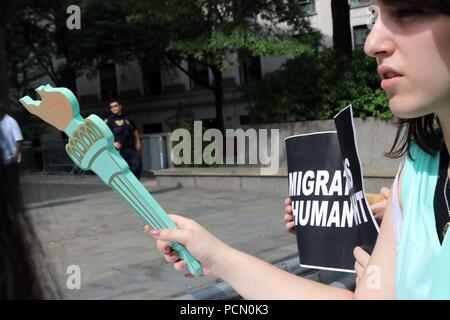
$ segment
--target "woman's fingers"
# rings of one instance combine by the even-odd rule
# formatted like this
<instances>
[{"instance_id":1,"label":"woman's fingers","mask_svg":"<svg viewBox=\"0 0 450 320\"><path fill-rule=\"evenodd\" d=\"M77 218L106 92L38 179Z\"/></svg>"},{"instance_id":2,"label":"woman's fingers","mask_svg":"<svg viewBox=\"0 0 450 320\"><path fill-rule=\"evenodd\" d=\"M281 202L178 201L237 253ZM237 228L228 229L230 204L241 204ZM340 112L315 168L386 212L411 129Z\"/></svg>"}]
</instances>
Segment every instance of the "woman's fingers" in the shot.
<instances>
[{"instance_id":1,"label":"woman's fingers","mask_svg":"<svg viewBox=\"0 0 450 320\"><path fill-rule=\"evenodd\" d=\"M164 241L158 240L156 241L157 249L164 254L168 254L172 251L171 247ZM147 225L143 227L145 231L150 233L151 235L151 231L154 230Z\"/></svg>"},{"instance_id":2,"label":"woman's fingers","mask_svg":"<svg viewBox=\"0 0 450 320\"><path fill-rule=\"evenodd\" d=\"M290 206L292 202L290 197L287 197L284 202L285 206Z\"/></svg>"},{"instance_id":3,"label":"woman's fingers","mask_svg":"<svg viewBox=\"0 0 450 320\"><path fill-rule=\"evenodd\" d=\"M374 215L376 219L382 219L384 214L384 210L386 209L388 202L387 198L386 200L381 201L370 206L370 208Z\"/></svg>"},{"instance_id":4,"label":"woman's fingers","mask_svg":"<svg viewBox=\"0 0 450 320\"><path fill-rule=\"evenodd\" d=\"M355 247L354 251L353 252L356 262L365 269L366 268L368 264L370 259L370 255L364 250L360 247Z\"/></svg>"},{"instance_id":5,"label":"woman's fingers","mask_svg":"<svg viewBox=\"0 0 450 320\"><path fill-rule=\"evenodd\" d=\"M192 231L190 230L174 229L162 229L160 230L151 230L150 233L152 237L159 240L168 241L174 241L183 244L183 245L187 245L188 241L192 238Z\"/></svg>"},{"instance_id":6,"label":"woman's fingers","mask_svg":"<svg viewBox=\"0 0 450 320\"><path fill-rule=\"evenodd\" d=\"M174 266L175 270L180 271L180 272L185 270L186 268L186 262L184 260L180 260L176 262L172 265Z\"/></svg>"},{"instance_id":7,"label":"woman's fingers","mask_svg":"<svg viewBox=\"0 0 450 320\"><path fill-rule=\"evenodd\" d=\"M293 221L286 223L286 227L289 231L294 229L295 227L295 222Z\"/></svg>"},{"instance_id":8,"label":"woman's fingers","mask_svg":"<svg viewBox=\"0 0 450 320\"><path fill-rule=\"evenodd\" d=\"M170 246L165 241L157 240L157 249L162 253L164 254L168 254L173 251L172 250Z\"/></svg>"},{"instance_id":9,"label":"woman's fingers","mask_svg":"<svg viewBox=\"0 0 450 320\"><path fill-rule=\"evenodd\" d=\"M355 270L357 275L357 279L361 279L369 263L370 259L370 255L360 247L355 247L354 251L353 252L355 259Z\"/></svg>"},{"instance_id":10,"label":"woman's fingers","mask_svg":"<svg viewBox=\"0 0 450 320\"><path fill-rule=\"evenodd\" d=\"M292 214L292 206L286 206L285 209L285 213L288 214Z\"/></svg>"},{"instance_id":11,"label":"woman's fingers","mask_svg":"<svg viewBox=\"0 0 450 320\"><path fill-rule=\"evenodd\" d=\"M286 228L289 232L293 232L295 225L292 208L292 201L290 197L287 197L284 202L285 207L285 211L284 220Z\"/></svg>"},{"instance_id":12,"label":"woman's fingers","mask_svg":"<svg viewBox=\"0 0 450 320\"><path fill-rule=\"evenodd\" d=\"M390 194L390 189L385 187L383 187L381 188L379 193L386 198L388 198Z\"/></svg>"},{"instance_id":13,"label":"woman's fingers","mask_svg":"<svg viewBox=\"0 0 450 320\"><path fill-rule=\"evenodd\" d=\"M365 269L364 267L360 265L357 261L355 261L355 265L354 266L357 277L357 279L361 279L364 273Z\"/></svg>"},{"instance_id":14,"label":"woman's fingers","mask_svg":"<svg viewBox=\"0 0 450 320\"><path fill-rule=\"evenodd\" d=\"M286 223L290 222L294 220L294 218L292 214L285 214L284 217L285 224Z\"/></svg>"},{"instance_id":15,"label":"woman's fingers","mask_svg":"<svg viewBox=\"0 0 450 320\"><path fill-rule=\"evenodd\" d=\"M178 261L179 260L179 256L177 252L173 251L168 254L165 254L164 257L166 261L173 264L174 263Z\"/></svg>"},{"instance_id":16,"label":"woman's fingers","mask_svg":"<svg viewBox=\"0 0 450 320\"><path fill-rule=\"evenodd\" d=\"M182 229L188 229L192 228L192 226L196 224L193 220L177 215L173 214L168 214L169 217L177 226L178 227Z\"/></svg>"},{"instance_id":17,"label":"woman's fingers","mask_svg":"<svg viewBox=\"0 0 450 320\"><path fill-rule=\"evenodd\" d=\"M186 265L184 261L179 259L179 257L178 253L172 250L170 246L166 242L161 240L157 240L157 246L158 250L164 254L164 259L168 262L174 265L174 268L179 271L183 271L185 269ZM152 230L154 233L155 231L160 233L160 230L155 230L146 225L143 229L151 234L152 234Z\"/></svg>"},{"instance_id":18,"label":"woman's fingers","mask_svg":"<svg viewBox=\"0 0 450 320\"><path fill-rule=\"evenodd\" d=\"M186 270L187 265L185 261L180 259L179 254L171 249L167 242L168 241L173 241L178 242L185 245L192 236L194 228L196 228L196 223L191 220L177 215L169 214L169 217L174 221L178 228L173 228L157 230L153 229L149 226L145 226L144 230L150 233L151 236L156 239L157 249L164 254L164 259L169 263L173 264L175 270L182 272Z\"/></svg>"}]
</instances>

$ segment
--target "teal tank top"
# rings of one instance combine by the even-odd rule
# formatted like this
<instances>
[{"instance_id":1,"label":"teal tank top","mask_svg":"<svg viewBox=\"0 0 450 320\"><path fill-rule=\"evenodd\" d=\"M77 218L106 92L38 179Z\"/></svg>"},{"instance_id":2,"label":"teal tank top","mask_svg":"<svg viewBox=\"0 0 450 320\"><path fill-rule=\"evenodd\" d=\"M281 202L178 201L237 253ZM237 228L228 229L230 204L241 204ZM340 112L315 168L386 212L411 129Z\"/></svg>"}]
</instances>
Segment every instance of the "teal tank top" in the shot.
<instances>
[{"instance_id":1,"label":"teal tank top","mask_svg":"<svg viewBox=\"0 0 450 320\"><path fill-rule=\"evenodd\" d=\"M403 206L403 223L397 260L396 273L396 293L398 299L450 299L450 230L441 244L437 235L433 200L438 177L440 154L431 155L427 153L413 142L410 149L412 160L408 156L405 162L401 179Z\"/></svg>"}]
</instances>

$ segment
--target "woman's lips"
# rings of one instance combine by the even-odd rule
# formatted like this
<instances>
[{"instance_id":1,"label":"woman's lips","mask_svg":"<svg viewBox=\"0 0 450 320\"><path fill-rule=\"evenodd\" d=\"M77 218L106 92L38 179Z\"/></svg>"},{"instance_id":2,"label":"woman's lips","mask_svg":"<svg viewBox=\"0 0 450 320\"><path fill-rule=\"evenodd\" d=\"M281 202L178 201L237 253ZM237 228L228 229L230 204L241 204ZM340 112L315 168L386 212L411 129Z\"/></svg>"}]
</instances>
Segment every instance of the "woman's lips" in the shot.
<instances>
[{"instance_id":1,"label":"woman's lips","mask_svg":"<svg viewBox=\"0 0 450 320\"><path fill-rule=\"evenodd\" d=\"M381 87L385 90L390 89L396 86L403 76L403 75L390 66L384 65L382 65L378 67L378 72L380 76L382 79L381 83Z\"/></svg>"},{"instance_id":2,"label":"woman's lips","mask_svg":"<svg viewBox=\"0 0 450 320\"><path fill-rule=\"evenodd\" d=\"M381 87L385 90L391 89L395 87L399 82L401 80L402 76L394 76L394 77L383 79L381 82Z\"/></svg>"}]
</instances>

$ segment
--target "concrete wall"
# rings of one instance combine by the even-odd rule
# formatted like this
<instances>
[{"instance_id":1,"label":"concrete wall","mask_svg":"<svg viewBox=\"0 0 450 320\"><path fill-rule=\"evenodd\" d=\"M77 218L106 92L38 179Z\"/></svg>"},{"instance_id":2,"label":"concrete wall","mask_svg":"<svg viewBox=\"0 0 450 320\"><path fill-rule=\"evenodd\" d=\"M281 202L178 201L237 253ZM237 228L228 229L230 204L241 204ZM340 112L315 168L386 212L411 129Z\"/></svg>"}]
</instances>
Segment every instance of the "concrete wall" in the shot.
<instances>
[{"instance_id":1,"label":"concrete wall","mask_svg":"<svg viewBox=\"0 0 450 320\"><path fill-rule=\"evenodd\" d=\"M371 118L367 118L364 120L360 118L354 118L355 125L357 145L365 176L382 178L395 176L398 165L398 161L387 158L382 154L392 146L396 130L395 126L389 121L384 121ZM286 159L286 152L284 140L287 137L300 134L325 131L335 131L334 120L312 121L268 124L253 126L251 128L258 129L262 128L269 129L278 129L280 137L280 173L285 173L287 164Z\"/></svg>"},{"instance_id":2,"label":"concrete wall","mask_svg":"<svg viewBox=\"0 0 450 320\"><path fill-rule=\"evenodd\" d=\"M242 165L238 166L224 166L217 168L172 168L155 172L159 187L172 187L178 185L185 187L205 188L213 190L246 191L284 195L287 195L287 170L286 153L284 139L288 136L307 133L335 130L334 120L315 121L267 124L249 127L243 129L279 129L279 159L280 169L277 174L270 176L262 176L259 167ZM357 145L363 169L365 190L367 192L376 193L383 186L390 187L397 170L399 161L387 158L382 154L390 148L395 136L396 128L390 121L383 121L372 118L363 119L355 118L355 125Z\"/></svg>"},{"instance_id":3,"label":"concrete wall","mask_svg":"<svg viewBox=\"0 0 450 320\"><path fill-rule=\"evenodd\" d=\"M198 188L207 190L224 191L247 192L276 195L283 197L288 196L288 183L287 176L277 175L279 176L269 176L249 175L244 172L240 175L236 172L227 176L210 173L207 175L196 175L191 173L189 168L184 168L180 169L168 169L155 172L158 188L171 188L175 187ZM382 178L364 177L364 189L366 193L378 193L381 187L391 187L393 180L392 178Z\"/></svg>"}]
</instances>

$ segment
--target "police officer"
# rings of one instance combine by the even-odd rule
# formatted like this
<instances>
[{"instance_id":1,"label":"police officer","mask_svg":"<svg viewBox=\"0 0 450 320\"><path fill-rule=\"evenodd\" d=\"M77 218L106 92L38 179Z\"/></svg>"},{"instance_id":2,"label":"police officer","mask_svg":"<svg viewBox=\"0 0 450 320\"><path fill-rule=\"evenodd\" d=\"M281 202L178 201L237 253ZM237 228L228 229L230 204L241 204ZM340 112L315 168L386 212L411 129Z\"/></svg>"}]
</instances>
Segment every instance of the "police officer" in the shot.
<instances>
[{"instance_id":1,"label":"police officer","mask_svg":"<svg viewBox=\"0 0 450 320\"><path fill-rule=\"evenodd\" d=\"M139 179L140 179L142 168L142 161L140 152L141 150L141 146L140 135L135 123L127 114L123 113L123 108L120 102L116 99L110 101L109 105L111 113L105 120L106 123L114 135L114 145L124 159L128 164L131 172Z\"/></svg>"}]
</instances>

